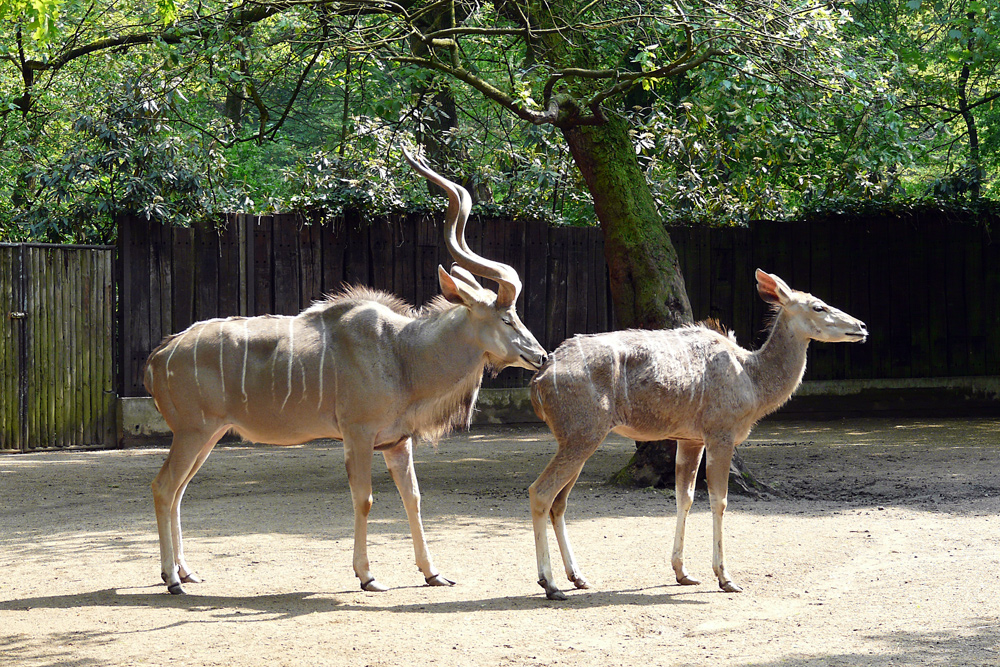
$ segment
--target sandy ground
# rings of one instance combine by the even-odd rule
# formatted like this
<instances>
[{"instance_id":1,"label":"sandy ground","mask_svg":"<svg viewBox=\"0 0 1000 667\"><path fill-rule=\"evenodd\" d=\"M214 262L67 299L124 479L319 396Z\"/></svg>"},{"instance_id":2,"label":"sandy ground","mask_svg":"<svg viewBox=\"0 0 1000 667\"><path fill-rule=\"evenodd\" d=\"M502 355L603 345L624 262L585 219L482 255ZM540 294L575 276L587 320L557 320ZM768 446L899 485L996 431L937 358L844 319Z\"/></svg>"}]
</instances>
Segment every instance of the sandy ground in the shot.
<instances>
[{"instance_id":1,"label":"sandy ground","mask_svg":"<svg viewBox=\"0 0 1000 667\"><path fill-rule=\"evenodd\" d=\"M772 499L730 498L726 535L730 570L745 593L722 594L713 582L708 498L700 492L689 523L688 568L707 583L696 587L676 586L669 563L674 507L671 493L617 489L603 482L629 459L632 443L612 438L590 460L570 500L570 531L579 563L594 587L560 603L548 602L537 585L526 490L555 449L543 427L477 429L419 449L417 468L430 547L441 573L460 582L452 588L427 588L414 565L405 514L384 466L377 461L370 544L373 569L390 592L362 593L350 568L352 519L340 444L316 443L287 449L242 445L220 446L189 488L184 507L187 557L207 582L188 586L189 596L169 596L160 582L155 524L148 484L166 453L160 448L0 456L0 665L220 665L225 667L299 665L734 665L819 667L829 665L1000 665L1000 419L940 421L765 422L741 449L757 473L789 495Z\"/></svg>"}]
</instances>

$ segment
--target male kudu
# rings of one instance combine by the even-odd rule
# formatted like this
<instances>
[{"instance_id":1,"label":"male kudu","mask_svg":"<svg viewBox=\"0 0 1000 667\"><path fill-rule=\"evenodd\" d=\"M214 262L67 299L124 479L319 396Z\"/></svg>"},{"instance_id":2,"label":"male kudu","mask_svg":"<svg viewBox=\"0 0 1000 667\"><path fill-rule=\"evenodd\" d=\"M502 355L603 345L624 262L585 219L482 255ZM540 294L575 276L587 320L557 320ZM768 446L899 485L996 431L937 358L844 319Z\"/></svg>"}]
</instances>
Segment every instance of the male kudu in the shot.
<instances>
[{"instance_id":1,"label":"male kudu","mask_svg":"<svg viewBox=\"0 0 1000 667\"><path fill-rule=\"evenodd\" d=\"M392 295L360 287L351 287L293 316L234 317L200 322L164 341L149 357L143 382L174 435L170 451L152 485L160 544L162 576L171 594L183 593L182 582L201 581L184 560L180 522L180 503L187 486L219 440L229 429L252 441L287 446L319 438L342 439L355 516L354 569L365 591L385 590L370 570L366 543L367 519L372 503L371 467L374 451L381 451L406 508L418 567L429 585L449 585L431 562L421 523L419 491L412 460L413 438L435 439L456 425L468 425L485 369L515 366L533 370L542 365L547 355L519 319L514 306L522 284L512 267L477 256L465 243L464 228L472 202L467 190L441 176L403 150L407 160L419 173L445 190L449 200L446 224L446 244L456 263L450 273L441 267L437 270L442 294L421 310L414 310ZM472 274L498 282L497 294L479 285Z\"/></svg>"}]
</instances>

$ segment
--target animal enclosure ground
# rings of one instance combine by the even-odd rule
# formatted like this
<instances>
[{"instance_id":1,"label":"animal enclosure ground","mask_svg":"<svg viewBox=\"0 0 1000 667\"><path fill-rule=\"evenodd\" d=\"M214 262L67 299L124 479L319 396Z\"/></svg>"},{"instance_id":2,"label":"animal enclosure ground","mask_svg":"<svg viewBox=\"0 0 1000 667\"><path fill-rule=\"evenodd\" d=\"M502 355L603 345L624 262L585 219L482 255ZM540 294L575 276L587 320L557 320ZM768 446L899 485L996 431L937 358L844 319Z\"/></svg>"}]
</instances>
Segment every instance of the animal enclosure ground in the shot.
<instances>
[{"instance_id":1,"label":"animal enclosure ground","mask_svg":"<svg viewBox=\"0 0 1000 667\"><path fill-rule=\"evenodd\" d=\"M935 421L764 422L741 450L757 474L790 495L775 499L730 498L726 529L729 566L744 594L718 592L711 570L711 524L706 495L700 491L688 522L687 563L702 586L678 587L669 566L675 507L668 492L617 489L602 483L628 460L633 444L614 436L589 461L570 499L569 527L580 566L594 589L572 592L565 603L548 602L537 583L526 490L556 448L543 426L477 429L416 451L425 523L433 556L443 575L460 582L452 588L427 588L415 566L404 511L383 464L377 460L369 542L374 571L390 592L362 593L350 567L353 523L340 443L317 443L288 448L242 445L219 446L187 491L183 511L187 558L207 582L188 586L189 596L169 596L161 583L150 483L163 459L165 448L0 456L0 665L221 665L373 665L683 665L793 666L1000 665L1000 419Z\"/></svg>"}]
</instances>

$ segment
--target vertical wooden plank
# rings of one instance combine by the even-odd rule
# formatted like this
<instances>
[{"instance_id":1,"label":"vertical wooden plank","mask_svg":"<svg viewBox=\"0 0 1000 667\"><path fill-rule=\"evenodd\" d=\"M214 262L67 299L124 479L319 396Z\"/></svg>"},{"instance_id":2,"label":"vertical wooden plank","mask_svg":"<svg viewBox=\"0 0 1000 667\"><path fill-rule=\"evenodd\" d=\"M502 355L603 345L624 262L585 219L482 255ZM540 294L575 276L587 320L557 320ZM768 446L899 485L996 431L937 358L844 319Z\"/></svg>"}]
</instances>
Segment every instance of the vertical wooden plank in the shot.
<instances>
[{"instance_id":1,"label":"vertical wooden plank","mask_svg":"<svg viewBox=\"0 0 1000 667\"><path fill-rule=\"evenodd\" d=\"M871 231L867 221L861 221L852 229L847 231L835 248L836 257L833 261L834 269L848 287L843 308L850 314L862 320L870 325L871 315L870 297L872 276L873 250ZM845 375L849 379L869 379L874 377L872 369L873 360L871 343L849 345ZM844 267L850 267L845 272Z\"/></svg>"},{"instance_id":2,"label":"vertical wooden plank","mask_svg":"<svg viewBox=\"0 0 1000 667\"><path fill-rule=\"evenodd\" d=\"M409 217L402 215L393 215L390 219L389 231L392 248L391 262L390 266L392 279L391 292L412 305L421 305L417 299L416 248L416 227L414 223Z\"/></svg>"},{"instance_id":3,"label":"vertical wooden plank","mask_svg":"<svg viewBox=\"0 0 1000 667\"><path fill-rule=\"evenodd\" d=\"M57 447L56 414L59 392L65 370L64 349L55 347L52 343L59 334L54 325L54 321L49 314L57 307L58 295L53 274L52 257L39 249L33 247L32 252L36 259L36 269L35 274L44 286L43 298L39 301L39 320L43 334L38 340L36 347L39 363L39 369L45 373L38 381L37 385L42 397L40 404L42 419L39 430L43 435L39 445L43 447Z\"/></svg>"},{"instance_id":4,"label":"vertical wooden plank","mask_svg":"<svg viewBox=\"0 0 1000 667\"><path fill-rule=\"evenodd\" d=\"M113 347L103 344L95 343L96 356L94 365L96 381L91 386L95 415L94 436L106 447L117 446L117 427L114 423L112 405L114 381L111 367L108 363L112 355ZM91 307L99 326L95 339L112 340L114 331L113 325L112 270L113 254L109 248L95 255L94 270L94 280L91 290Z\"/></svg>"},{"instance_id":5,"label":"vertical wooden plank","mask_svg":"<svg viewBox=\"0 0 1000 667\"><path fill-rule=\"evenodd\" d=\"M521 313L524 324L546 350L553 351L560 341L549 340L546 321L548 288L550 277L548 272L549 236L547 224L543 221L533 219L526 222L525 235L525 269L522 277L524 285L524 306Z\"/></svg>"},{"instance_id":6,"label":"vertical wooden plank","mask_svg":"<svg viewBox=\"0 0 1000 667\"><path fill-rule=\"evenodd\" d=\"M923 225L903 225L896 223L897 232L890 241L894 256L901 259L900 264L908 286L901 302L893 303L891 307L903 310L909 339L911 355L900 363L905 363L904 377L929 377L934 356L946 360L947 347L935 349L932 335L931 308L932 302L931 287L926 278L924 268L936 253L920 235L929 230L923 229ZM938 243L944 242L944 238L937 238Z\"/></svg>"},{"instance_id":7,"label":"vertical wooden plank","mask_svg":"<svg viewBox=\"0 0 1000 667\"><path fill-rule=\"evenodd\" d=\"M990 302L996 303L1000 298L987 299L986 284L986 267L984 259L990 238L978 227L970 227L965 230L963 241L963 255L962 264L964 268L963 290L966 307L965 322L968 338L967 367L969 375L978 376L987 375L986 332L988 326L1000 326L1000 321L995 320L989 325L990 320L986 316Z\"/></svg>"},{"instance_id":8,"label":"vertical wooden plank","mask_svg":"<svg viewBox=\"0 0 1000 667\"><path fill-rule=\"evenodd\" d=\"M34 264L35 258L26 245L23 250L21 271L24 283L24 301L26 316L24 323L23 377L25 433L24 451L29 451L33 445L38 445L39 431L39 419L42 413L38 409L38 399L35 387L37 382L38 362L34 350L39 327L36 317L36 311L41 307L37 295L42 289L42 285L32 280L32 276L36 273Z\"/></svg>"},{"instance_id":9,"label":"vertical wooden plank","mask_svg":"<svg viewBox=\"0 0 1000 667\"><path fill-rule=\"evenodd\" d=\"M440 249L443 245L443 228L434 217L427 215L416 215L412 217L416 244L416 255L415 259L416 271L415 283L417 287L415 299L415 304L426 304L440 292L437 268L439 264Z\"/></svg>"},{"instance_id":10,"label":"vertical wooden plank","mask_svg":"<svg viewBox=\"0 0 1000 667\"><path fill-rule=\"evenodd\" d=\"M273 216L259 216L254 220L252 241L253 251L253 280L254 290L253 301L248 315L252 316L266 314L275 312L273 288L274 276L273 267L272 240L274 223Z\"/></svg>"},{"instance_id":11,"label":"vertical wooden plank","mask_svg":"<svg viewBox=\"0 0 1000 667\"><path fill-rule=\"evenodd\" d=\"M753 319L754 303L759 300L756 290L754 259L752 255L752 228L735 228L730 231L733 237L732 289L732 300L728 325L734 332L741 345L750 345L754 338L754 332L763 325Z\"/></svg>"},{"instance_id":12,"label":"vertical wooden plank","mask_svg":"<svg viewBox=\"0 0 1000 667\"><path fill-rule=\"evenodd\" d=\"M64 252L68 260L64 265L69 283L73 285L70 307L73 314L72 327L72 335L74 342L73 360L70 365L72 369L67 388L73 397L74 415L67 427L68 439L67 446L78 444L93 444L85 442L82 427L85 419L84 390L86 379L85 365L87 348L85 337L81 334L84 327L83 314L79 298L82 287L82 278L80 261L83 257L83 252L77 250L71 253Z\"/></svg>"},{"instance_id":13,"label":"vertical wooden plank","mask_svg":"<svg viewBox=\"0 0 1000 667\"><path fill-rule=\"evenodd\" d=\"M709 270L712 277L710 288L710 297L708 315L721 321L724 326L732 328L732 307L734 280L733 270L735 259L733 254L734 248L735 230L727 228L706 228L705 233L709 243L709 255L710 259Z\"/></svg>"},{"instance_id":14,"label":"vertical wooden plank","mask_svg":"<svg viewBox=\"0 0 1000 667\"><path fill-rule=\"evenodd\" d=\"M565 247L566 267L565 330L565 334L567 338L580 333L586 333L587 303L586 303L588 275L586 266L588 257L585 252L585 239L580 228L567 228L566 233Z\"/></svg>"},{"instance_id":15,"label":"vertical wooden plank","mask_svg":"<svg viewBox=\"0 0 1000 667\"><path fill-rule=\"evenodd\" d=\"M302 310L321 298L323 294L323 259L321 226L317 224L301 224L299 228L299 246L301 250L299 258L299 271L301 278L299 310ZM300 223L305 221L300 219Z\"/></svg>"},{"instance_id":16,"label":"vertical wooden plank","mask_svg":"<svg viewBox=\"0 0 1000 667\"><path fill-rule=\"evenodd\" d=\"M286 214L274 215L273 257L274 279L273 287L274 295L274 314L293 315L299 313L301 279L298 258L300 251L297 216Z\"/></svg>"},{"instance_id":17,"label":"vertical wooden plank","mask_svg":"<svg viewBox=\"0 0 1000 667\"><path fill-rule=\"evenodd\" d=\"M172 319L175 329L174 333L185 330L196 321L195 302L196 296L195 287L196 275L195 264L196 258L194 248L194 232L193 228L171 227L172 236L173 280Z\"/></svg>"},{"instance_id":18,"label":"vertical wooden plank","mask_svg":"<svg viewBox=\"0 0 1000 667\"><path fill-rule=\"evenodd\" d=\"M910 250L913 257L911 268L911 289L915 291L914 299L922 299L921 308L913 307L911 327L924 331L920 339L924 346L919 350L914 346L912 377L941 377L949 374L951 348L949 338L954 331L951 320L952 315L964 312L964 295L954 281L956 274L961 275L962 254L955 255L950 251L956 231L955 226L940 219L925 217L918 221L913 233L907 235L910 240L908 245L917 246Z\"/></svg>"},{"instance_id":19,"label":"vertical wooden plank","mask_svg":"<svg viewBox=\"0 0 1000 667\"><path fill-rule=\"evenodd\" d=\"M116 416L117 398L113 392L116 381L112 350L106 350L103 363L104 375L104 384L100 389L103 402L104 426L105 441L109 443L116 441L118 428ZM114 326L114 296L115 292L112 273L113 259L110 249L103 260L102 265L103 278L100 285L101 295L100 302L103 306L104 320L104 330L111 333Z\"/></svg>"},{"instance_id":20,"label":"vertical wooden plank","mask_svg":"<svg viewBox=\"0 0 1000 667\"><path fill-rule=\"evenodd\" d=\"M24 318L6 317L6 313L21 313L26 311L21 279L23 246L0 244L0 318L0 368L0 430L0 451L21 451L24 445L23 433L25 429L24 416L22 412L24 396L22 390L24 329L26 322Z\"/></svg>"},{"instance_id":21,"label":"vertical wooden plank","mask_svg":"<svg viewBox=\"0 0 1000 667\"><path fill-rule=\"evenodd\" d=\"M569 236L572 230L562 227L551 227L549 231L549 256L547 306L545 336L547 349L553 349L569 336L566 327L567 292L568 256Z\"/></svg>"},{"instance_id":22,"label":"vertical wooden plank","mask_svg":"<svg viewBox=\"0 0 1000 667\"><path fill-rule=\"evenodd\" d=\"M899 317L899 305L894 304L892 278L894 258L890 249L891 230L885 219L873 219L869 224L871 243L871 280L868 294L869 298L871 318L866 321L869 329L869 340L864 344L870 346L873 362L873 377L884 378L892 378L892 357L891 348L894 343L893 330L896 326L904 326Z\"/></svg>"},{"instance_id":23,"label":"vertical wooden plank","mask_svg":"<svg viewBox=\"0 0 1000 667\"><path fill-rule=\"evenodd\" d=\"M345 278L352 285L373 285L371 273L373 261L371 256L370 239L372 222L363 219L357 211L348 211L346 222L348 234L347 247L347 256L345 262Z\"/></svg>"},{"instance_id":24,"label":"vertical wooden plank","mask_svg":"<svg viewBox=\"0 0 1000 667\"><path fill-rule=\"evenodd\" d=\"M767 220L754 222L752 240L752 252L754 271L758 268L769 273L776 273L775 267L779 264L777 250L779 222ZM750 300L752 331L751 337L747 339L749 346L757 349L766 339L768 330L765 325L770 309L757 295ZM752 275L749 279L756 295L756 279Z\"/></svg>"},{"instance_id":25,"label":"vertical wooden plank","mask_svg":"<svg viewBox=\"0 0 1000 667\"><path fill-rule=\"evenodd\" d=\"M614 326L614 318L607 265L604 253L604 239L603 232L598 226L592 235L591 258L591 264L594 268L596 299L598 311L595 332L604 332L612 330Z\"/></svg>"},{"instance_id":26,"label":"vertical wooden plank","mask_svg":"<svg viewBox=\"0 0 1000 667\"><path fill-rule=\"evenodd\" d=\"M997 298L1000 293L1000 241L990 237L984 232L982 245L984 273L983 286L983 298L980 302L984 310L986 357L986 375L1000 375L1000 298Z\"/></svg>"},{"instance_id":27,"label":"vertical wooden plank","mask_svg":"<svg viewBox=\"0 0 1000 667\"><path fill-rule=\"evenodd\" d=\"M325 221L320 227L320 233L319 238L322 269L322 291L324 295L328 295L339 290L344 282L344 250L343 219Z\"/></svg>"},{"instance_id":28,"label":"vertical wooden plank","mask_svg":"<svg viewBox=\"0 0 1000 667\"><path fill-rule=\"evenodd\" d=\"M132 396L131 389L126 381L130 357L131 343L126 325L126 321L129 304L131 303L130 266L131 261L130 226L128 218L120 215L117 220L118 234L116 241L117 249L115 256L114 279L117 285L118 305L116 312L117 328L117 343L114 352L117 356L117 363L119 370L118 382L115 389L121 397Z\"/></svg>"},{"instance_id":29,"label":"vertical wooden plank","mask_svg":"<svg viewBox=\"0 0 1000 667\"><path fill-rule=\"evenodd\" d=\"M34 247L28 249L29 282L35 284L32 310L35 314L31 321L29 351L32 358L29 381L29 410L33 411L34 433L29 435L28 442L29 449L44 448L54 446L54 435L51 428L54 411L55 388L58 381L58 360L50 356L53 350L49 343L55 334L50 330L51 320L46 316L54 299L53 286L44 256Z\"/></svg>"},{"instance_id":30,"label":"vertical wooden plank","mask_svg":"<svg viewBox=\"0 0 1000 667\"><path fill-rule=\"evenodd\" d=\"M144 219L126 218L123 225L127 232L127 243L123 245L126 255L122 260L123 266L124 299L122 305L123 342L122 347L122 376L121 383L126 396L140 396L146 394L140 379L143 365L153 345L152 340L160 340L151 336L151 285L155 282L151 276L156 275L155 264L151 264L151 258L168 265L169 249L163 249L162 234L151 240L150 223ZM171 294L159 294L162 301L170 306ZM168 258L159 257L163 252L167 252Z\"/></svg>"},{"instance_id":31,"label":"vertical wooden plank","mask_svg":"<svg viewBox=\"0 0 1000 667\"><path fill-rule=\"evenodd\" d=\"M937 376L966 376L971 374L970 363L970 337L968 327L968 311L975 306L966 302L964 285L968 280L965 247L971 239L968 234L970 228L963 224L949 224L945 230L944 244L939 244L945 257L944 263L945 273L943 282L944 300L944 328L946 343L945 349L938 349L938 355L944 359L935 358L932 364L932 371Z\"/></svg>"},{"instance_id":32,"label":"vertical wooden plank","mask_svg":"<svg viewBox=\"0 0 1000 667\"><path fill-rule=\"evenodd\" d=\"M95 317L92 312L89 285L91 274L90 267L93 251L81 249L74 253L72 265L75 276L76 289L74 297L79 309L79 320L76 330L76 336L80 339L78 370L79 375L73 380L79 397L78 401L80 413L79 419L75 427L78 443L90 446L99 444L91 429L93 425L92 418L94 407L91 400L90 387L95 378L95 370L92 365L94 349L91 335Z\"/></svg>"},{"instance_id":33,"label":"vertical wooden plank","mask_svg":"<svg viewBox=\"0 0 1000 667\"><path fill-rule=\"evenodd\" d=\"M19 422L12 415L11 404L17 395L12 388L12 378L17 371L13 363L13 340L18 322L15 318L3 315L19 311L12 302L12 287L9 274L11 259L10 247L5 244L0 244L0 451L8 451L13 449L13 432Z\"/></svg>"},{"instance_id":34,"label":"vertical wooden plank","mask_svg":"<svg viewBox=\"0 0 1000 667\"><path fill-rule=\"evenodd\" d=\"M72 342L72 347L68 365L69 372L66 379L65 390L69 397L69 402L72 406L62 427L64 447L89 443L83 442L82 424L84 419L83 386L85 379L83 364L85 357L85 340L80 334L83 327L81 307L79 301L79 295L82 288L79 261L83 255L80 251L61 249L60 255L59 268L63 275L63 300L71 314L66 331ZM68 291L64 286L71 286Z\"/></svg>"},{"instance_id":35,"label":"vertical wooden plank","mask_svg":"<svg viewBox=\"0 0 1000 667\"><path fill-rule=\"evenodd\" d=\"M42 327L43 323L38 314L44 309L39 295L44 292L44 283L32 279L37 273L37 257L26 247L24 257L24 266L26 301L26 354L25 378L27 434L24 450L28 451L42 443L45 436L41 428L43 415L39 389L40 360L38 356L39 342L43 336Z\"/></svg>"},{"instance_id":36,"label":"vertical wooden plank","mask_svg":"<svg viewBox=\"0 0 1000 667\"><path fill-rule=\"evenodd\" d=\"M926 294L914 294L912 285L914 258L908 254L900 254L901 250L910 250L910 248L902 248L896 242L904 231L890 222L883 219L884 241L887 252L886 262L888 266L886 305L891 318L889 343L887 351L890 364L886 377L899 378L912 377L913 319L914 307L922 309L926 301Z\"/></svg>"},{"instance_id":37,"label":"vertical wooden plank","mask_svg":"<svg viewBox=\"0 0 1000 667\"><path fill-rule=\"evenodd\" d=\"M599 263L595 261L595 247L600 239L600 231L598 227L584 228L580 232L583 239L581 262L586 267L588 276L585 296L587 304L586 333L595 333L605 330L600 327L601 312L605 305L602 301L601 289L603 285L603 260Z\"/></svg>"},{"instance_id":38,"label":"vertical wooden plank","mask_svg":"<svg viewBox=\"0 0 1000 667\"><path fill-rule=\"evenodd\" d=\"M149 352L154 348L166 337L180 330L174 320L174 254L173 250L174 238L171 225L160 223L152 226L148 239L152 253L150 257L150 289L149 296L153 303L159 303L159 317L150 312L150 322L147 336ZM141 385L136 388L140 393L133 395L140 395L146 393ZM139 248L135 251L145 256L146 248ZM140 363L143 367L148 357L147 353Z\"/></svg>"},{"instance_id":39,"label":"vertical wooden plank","mask_svg":"<svg viewBox=\"0 0 1000 667\"><path fill-rule=\"evenodd\" d=\"M374 270L370 271L368 284L375 288L389 292L393 292L393 277L392 273L393 253L393 241L391 223L383 216L372 221L369 227L369 237L371 262Z\"/></svg>"},{"instance_id":40,"label":"vertical wooden plank","mask_svg":"<svg viewBox=\"0 0 1000 667\"><path fill-rule=\"evenodd\" d=\"M67 346L54 346L53 341L63 333L56 327L56 323L50 314L55 310L62 310L60 302L60 293L55 288L56 280L53 254L35 248L34 251L39 261L39 274L45 283L45 295L41 317L44 324L45 336L40 341L39 350L48 368L50 381L45 382L45 397L43 404L45 422L41 428L46 434L45 447L59 447L59 434L57 428L58 413L56 408L59 403L66 367Z\"/></svg>"},{"instance_id":41,"label":"vertical wooden plank","mask_svg":"<svg viewBox=\"0 0 1000 667\"><path fill-rule=\"evenodd\" d=\"M145 287L147 304L145 310L149 319L141 324L146 330L142 337L149 342L141 347L143 352L151 351L164 336L171 334L172 316L170 309L170 287L165 278L169 275L169 260L171 253L170 245L164 243L163 234L165 225L142 221L147 229L148 247L135 249L148 261L148 268L141 273L146 277ZM144 360L133 359L136 369L134 377L138 386ZM128 310L125 317L131 317Z\"/></svg>"},{"instance_id":42,"label":"vertical wooden plank","mask_svg":"<svg viewBox=\"0 0 1000 667\"><path fill-rule=\"evenodd\" d=\"M220 275L219 258L219 236L212 222L205 222L192 226L194 271L193 280L193 292L194 300L192 320L195 322L218 317Z\"/></svg>"},{"instance_id":43,"label":"vertical wooden plank","mask_svg":"<svg viewBox=\"0 0 1000 667\"><path fill-rule=\"evenodd\" d=\"M779 232L779 242L781 250L778 257L779 268L771 272L779 274L792 288L811 292L825 300L832 297L827 293L821 293L829 286L829 276L825 274L830 262L830 239L831 223L824 220L815 220L807 222L801 221L779 223L775 225ZM818 257L813 256L818 253Z\"/></svg>"},{"instance_id":44,"label":"vertical wooden plank","mask_svg":"<svg viewBox=\"0 0 1000 667\"><path fill-rule=\"evenodd\" d=\"M837 307L832 288L831 248L833 244L831 234L836 225L824 220L806 222L786 223L791 249L789 256L791 271L786 280L792 288L805 290ZM837 364L838 346L822 344L810 345L809 353L810 357L804 378L812 380L828 380L833 378ZM808 275L798 275L795 266L804 264L808 266ZM802 262L795 258L805 254L809 255L808 263ZM805 229L805 234L799 237L800 230Z\"/></svg>"},{"instance_id":45,"label":"vertical wooden plank","mask_svg":"<svg viewBox=\"0 0 1000 667\"><path fill-rule=\"evenodd\" d=\"M218 229L218 242L219 246L217 291L218 297L217 313L219 317L227 317L240 315L241 287L245 278L241 276L240 261L239 230L239 220L237 215L231 214L226 217L225 226Z\"/></svg>"}]
</instances>

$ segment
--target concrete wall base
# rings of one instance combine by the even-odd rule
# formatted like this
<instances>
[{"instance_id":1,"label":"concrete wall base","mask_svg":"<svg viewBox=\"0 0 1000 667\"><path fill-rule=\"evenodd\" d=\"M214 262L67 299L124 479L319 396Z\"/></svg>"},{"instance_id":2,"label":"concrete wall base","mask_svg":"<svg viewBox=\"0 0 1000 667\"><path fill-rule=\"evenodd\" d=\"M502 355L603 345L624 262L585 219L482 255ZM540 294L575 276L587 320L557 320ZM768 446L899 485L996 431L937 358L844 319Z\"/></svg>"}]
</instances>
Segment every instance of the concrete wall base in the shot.
<instances>
[{"instance_id":1,"label":"concrete wall base","mask_svg":"<svg viewBox=\"0 0 1000 667\"><path fill-rule=\"evenodd\" d=\"M770 419L832 419L844 417L887 416L926 417L1000 416L1000 376L989 377L858 380L804 382L790 401ZM474 425L536 423L540 421L534 413L527 388L509 389L484 389L480 392L473 421ZM170 432L150 397L120 399L121 430L124 443L169 440Z\"/></svg>"}]
</instances>

